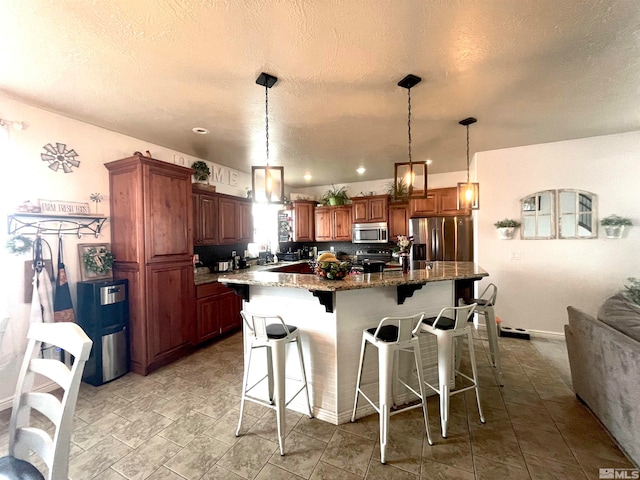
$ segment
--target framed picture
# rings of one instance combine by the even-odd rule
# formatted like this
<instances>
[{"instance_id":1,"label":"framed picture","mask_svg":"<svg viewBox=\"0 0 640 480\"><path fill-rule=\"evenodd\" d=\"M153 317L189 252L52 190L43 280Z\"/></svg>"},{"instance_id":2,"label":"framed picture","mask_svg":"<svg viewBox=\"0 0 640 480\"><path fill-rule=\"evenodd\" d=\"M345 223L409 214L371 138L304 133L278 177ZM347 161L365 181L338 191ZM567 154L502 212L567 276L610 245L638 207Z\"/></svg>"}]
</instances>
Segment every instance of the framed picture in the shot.
<instances>
[{"instance_id":1,"label":"framed picture","mask_svg":"<svg viewBox=\"0 0 640 480\"><path fill-rule=\"evenodd\" d=\"M81 281L86 281L112 278L112 270L114 257L111 252L109 243L88 243L86 244L78 244L79 261L81 276Z\"/></svg>"}]
</instances>

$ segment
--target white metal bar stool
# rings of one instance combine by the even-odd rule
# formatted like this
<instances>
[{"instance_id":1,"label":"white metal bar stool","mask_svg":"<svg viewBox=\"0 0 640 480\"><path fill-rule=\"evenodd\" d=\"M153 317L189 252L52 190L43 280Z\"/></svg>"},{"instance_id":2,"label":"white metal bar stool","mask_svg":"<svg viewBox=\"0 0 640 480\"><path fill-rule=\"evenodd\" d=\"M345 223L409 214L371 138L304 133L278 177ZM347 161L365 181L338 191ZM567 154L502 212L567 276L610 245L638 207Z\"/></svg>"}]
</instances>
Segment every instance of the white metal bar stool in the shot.
<instances>
[{"instance_id":1,"label":"white metal bar stool","mask_svg":"<svg viewBox=\"0 0 640 480\"><path fill-rule=\"evenodd\" d=\"M500 386L504 386L503 374L502 374L500 354L498 342L498 330L496 320L494 307L496 302L498 290L496 284L490 283L483 291L479 298L471 300L477 304L475 312L484 316L490 352L490 359L492 367L496 369L498 376L498 381Z\"/></svg>"},{"instance_id":2,"label":"white metal bar stool","mask_svg":"<svg viewBox=\"0 0 640 480\"><path fill-rule=\"evenodd\" d=\"M310 419L313 416L310 403L302 350L299 337L299 331L297 327L285 324L281 316L257 314L242 311L241 314L244 320L249 341L247 352L248 358L245 364L239 420L236 435L240 436L245 399L276 410L277 427L280 454L284 456L285 416L285 408L301 391L305 390L307 405ZM285 387L286 377L285 373L286 353L286 345L296 342L301 375L301 387L286 401ZM259 348L266 348L267 354L267 374L258 380L252 385L248 385L252 354L253 350ZM266 378L268 385L268 400L251 395L249 392L263 382Z\"/></svg>"},{"instance_id":3,"label":"white metal bar stool","mask_svg":"<svg viewBox=\"0 0 640 480\"><path fill-rule=\"evenodd\" d=\"M412 409L422 407L428 441L431 446L432 442L428 419L426 398L423 389L423 378L418 331L425 313L421 313L408 317L386 317L382 319L376 328L367 329L363 331L360 358L352 416L350 420L354 423L359 395L363 396L373 407L380 416L380 433L381 463L386 463L386 448L388 437L390 416ZM379 402L378 406L369 398L361 388L361 383L366 344L370 344L378 349L379 379ZM400 351L413 352L418 380L418 392L404 381L399 378L397 365ZM411 405L392 411L391 407L395 402L392 394L395 382L399 382L421 400L419 404Z\"/></svg>"},{"instance_id":4,"label":"white metal bar stool","mask_svg":"<svg viewBox=\"0 0 640 480\"><path fill-rule=\"evenodd\" d=\"M479 414L481 422L486 423L481 406L477 378L477 371L471 329L467 322L476 307L476 303L457 307L444 307L436 317L425 318L421 323L420 328L422 332L436 335L437 339L438 359L438 373L439 383L437 388L425 381L425 384L435 391L440 397L440 409L442 436L446 439L449 414L449 402L450 396L475 388ZM456 349L454 344L457 339L467 336L473 378L469 377L456 369L454 358ZM454 390L451 384L452 373L462 376L473 384Z\"/></svg>"}]
</instances>

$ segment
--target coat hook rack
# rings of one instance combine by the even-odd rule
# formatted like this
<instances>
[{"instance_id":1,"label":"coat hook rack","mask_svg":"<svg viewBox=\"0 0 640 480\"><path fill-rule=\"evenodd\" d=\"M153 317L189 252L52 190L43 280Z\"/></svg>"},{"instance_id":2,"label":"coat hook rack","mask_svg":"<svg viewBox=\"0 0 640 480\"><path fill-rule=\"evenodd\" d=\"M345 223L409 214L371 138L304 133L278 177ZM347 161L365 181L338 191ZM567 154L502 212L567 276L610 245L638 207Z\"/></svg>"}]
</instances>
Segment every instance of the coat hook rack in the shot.
<instances>
[{"instance_id":1,"label":"coat hook rack","mask_svg":"<svg viewBox=\"0 0 640 480\"><path fill-rule=\"evenodd\" d=\"M97 239L100 234L107 217L101 216L74 216L68 215L62 216L48 215L29 213L20 213L18 214L11 214L7 216L8 230L8 235L14 235L18 234L25 235L76 235L79 239L84 234L93 234Z\"/></svg>"}]
</instances>

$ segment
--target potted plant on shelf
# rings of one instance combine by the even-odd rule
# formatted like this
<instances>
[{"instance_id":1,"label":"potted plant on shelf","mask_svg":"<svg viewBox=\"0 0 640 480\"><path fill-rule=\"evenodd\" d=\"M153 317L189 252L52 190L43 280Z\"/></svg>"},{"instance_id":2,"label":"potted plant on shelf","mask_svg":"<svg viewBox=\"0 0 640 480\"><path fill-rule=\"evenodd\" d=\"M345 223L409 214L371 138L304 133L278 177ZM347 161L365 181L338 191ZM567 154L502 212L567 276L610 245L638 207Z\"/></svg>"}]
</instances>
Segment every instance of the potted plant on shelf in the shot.
<instances>
[{"instance_id":1,"label":"potted plant on shelf","mask_svg":"<svg viewBox=\"0 0 640 480\"><path fill-rule=\"evenodd\" d=\"M344 205L349 198L347 194L345 186L338 188L332 184L332 188L325 192L322 196L320 200L322 205Z\"/></svg>"},{"instance_id":2,"label":"potted plant on shelf","mask_svg":"<svg viewBox=\"0 0 640 480\"><path fill-rule=\"evenodd\" d=\"M615 214L613 214L606 217L601 220L601 224L605 230L605 234L606 238L612 238L617 239L622 237L624 231L626 226L632 226L633 224L629 218L621 217Z\"/></svg>"},{"instance_id":3,"label":"potted plant on shelf","mask_svg":"<svg viewBox=\"0 0 640 480\"><path fill-rule=\"evenodd\" d=\"M194 162L190 167L195 170L194 177L197 183L208 183L208 179L211 173L209 166L203 161L199 160Z\"/></svg>"},{"instance_id":4,"label":"potted plant on shelf","mask_svg":"<svg viewBox=\"0 0 640 480\"><path fill-rule=\"evenodd\" d=\"M400 181L395 181L389 184L388 188L387 193L391 198L391 200L396 202L405 201L408 195L408 188L406 184L403 179L398 180Z\"/></svg>"},{"instance_id":5,"label":"potted plant on shelf","mask_svg":"<svg viewBox=\"0 0 640 480\"><path fill-rule=\"evenodd\" d=\"M497 228L500 239L512 239L515 229L516 228L521 226L521 223L515 220L505 218L505 219L495 222L494 225Z\"/></svg>"}]
</instances>

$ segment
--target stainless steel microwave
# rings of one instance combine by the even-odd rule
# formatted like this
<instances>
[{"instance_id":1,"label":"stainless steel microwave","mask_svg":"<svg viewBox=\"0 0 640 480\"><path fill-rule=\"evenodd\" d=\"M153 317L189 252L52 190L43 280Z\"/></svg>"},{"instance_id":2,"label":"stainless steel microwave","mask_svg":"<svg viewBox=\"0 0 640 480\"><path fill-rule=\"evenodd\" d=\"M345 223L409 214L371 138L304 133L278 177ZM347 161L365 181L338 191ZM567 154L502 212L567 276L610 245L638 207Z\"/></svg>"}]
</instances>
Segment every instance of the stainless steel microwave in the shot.
<instances>
[{"instance_id":1,"label":"stainless steel microwave","mask_svg":"<svg viewBox=\"0 0 640 480\"><path fill-rule=\"evenodd\" d=\"M368 223L352 224L352 243L388 243L388 224L384 221L379 223Z\"/></svg>"}]
</instances>

